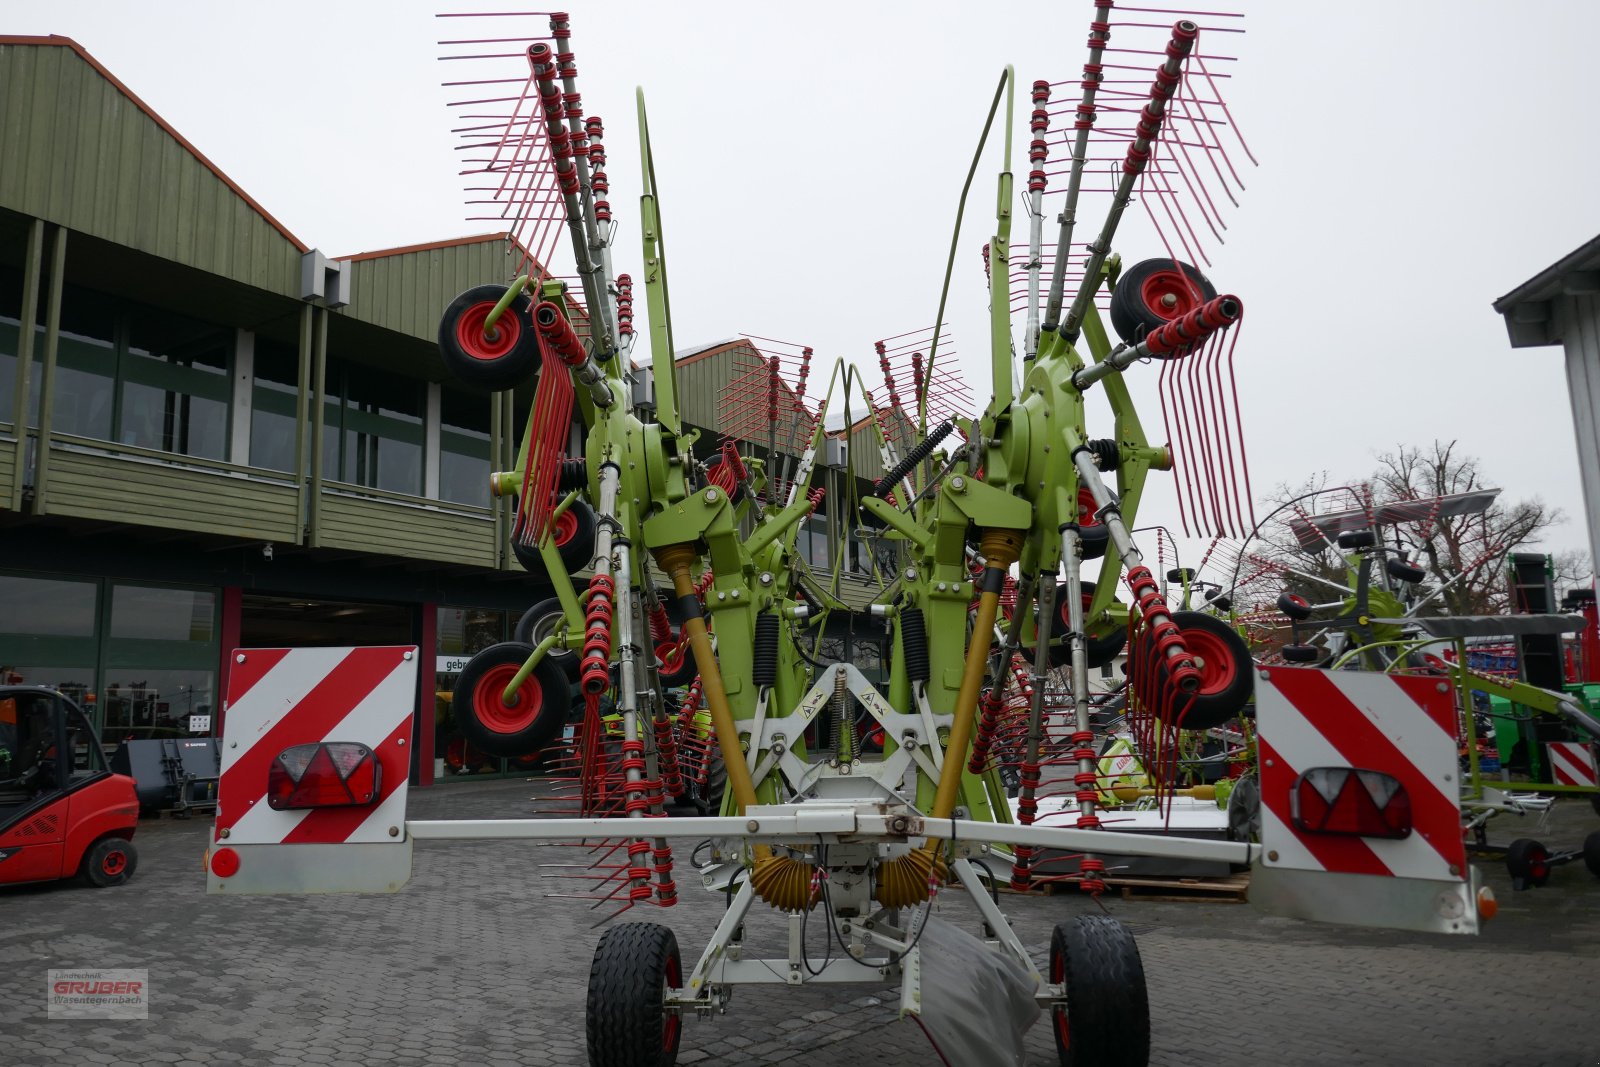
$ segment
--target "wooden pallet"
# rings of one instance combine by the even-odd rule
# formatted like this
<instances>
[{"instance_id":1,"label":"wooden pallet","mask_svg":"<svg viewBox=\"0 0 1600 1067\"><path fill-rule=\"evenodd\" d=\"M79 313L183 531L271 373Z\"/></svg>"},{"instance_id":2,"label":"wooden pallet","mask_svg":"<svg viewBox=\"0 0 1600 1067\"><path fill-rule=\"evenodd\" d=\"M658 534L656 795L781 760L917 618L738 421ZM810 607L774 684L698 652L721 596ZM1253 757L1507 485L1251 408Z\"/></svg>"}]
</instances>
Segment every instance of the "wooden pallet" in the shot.
<instances>
[{"instance_id":1,"label":"wooden pallet","mask_svg":"<svg viewBox=\"0 0 1600 1067\"><path fill-rule=\"evenodd\" d=\"M1245 903L1251 876L1246 871L1219 878L1183 878L1107 877L1108 892L1115 892L1123 898L1165 902Z\"/></svg>"}]
</instances>

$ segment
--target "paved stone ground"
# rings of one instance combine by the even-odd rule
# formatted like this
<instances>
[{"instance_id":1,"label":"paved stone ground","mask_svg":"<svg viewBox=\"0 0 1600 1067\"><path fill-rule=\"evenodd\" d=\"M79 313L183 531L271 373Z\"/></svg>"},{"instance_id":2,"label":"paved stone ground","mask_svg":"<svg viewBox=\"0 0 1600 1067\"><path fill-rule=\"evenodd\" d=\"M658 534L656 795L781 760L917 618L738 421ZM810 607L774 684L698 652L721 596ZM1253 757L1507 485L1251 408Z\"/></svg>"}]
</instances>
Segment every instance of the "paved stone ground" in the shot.
<instances>
[{"instance_id":1,"label":"paved stone ground","mask_svg":"<svg viewBox=\"0 0 1600 1067\"><path fill-rule=\"evenodd\" d=\"M585 1063L583 1005L589 959L599 934L584 903L548 899L568 887L542 865L575 861L572 848L438 843L418 847L412 885L396 896L223 899L204 896L201 866L205 823L147 820L139 829L141 868L128 886L100 891L68 884L0 890L0 1064L21 1067L88 1064L432 1065L547 1066ZM1600 1062L1592 1024L1600 959L1600 884L1579 864L1558 868L1546 889L1513 895L1499 865L1485 862L1487 877L1502 898L1501 916L1476 940L1353 930L1261 917L1248 906L1109 900L1108 908L1136 930L1149 979L1155 1064L1215 1062L1292 1064L1585 1065ZM928 1064L935 1059L915 1025L894 1019L895 994L885 988L839 987L738 992L725 1018L687 1021L679 1063L707 1065L825 1062L831 1067ZM150 1019L144 1022L46 1021L45 970L50 967L148 967L152 991ZM414 817L526 815L538 782L449 785L413 795ZM1002 899L1023 940L1042 957L1053 924L1096 905L1075 896ZM717 918L721 899L689 888L675 910L638 909L629 917L670 923L691 959ZM1586 803L1559 804L1546 843L1575 844L1600 824ZM1030 1064L1055 1065L1053 1038L1043 1020L1028 1033ZM960 893L943 894L941 912L958 922L972 913Z\"/></svg>"}]
</instances>

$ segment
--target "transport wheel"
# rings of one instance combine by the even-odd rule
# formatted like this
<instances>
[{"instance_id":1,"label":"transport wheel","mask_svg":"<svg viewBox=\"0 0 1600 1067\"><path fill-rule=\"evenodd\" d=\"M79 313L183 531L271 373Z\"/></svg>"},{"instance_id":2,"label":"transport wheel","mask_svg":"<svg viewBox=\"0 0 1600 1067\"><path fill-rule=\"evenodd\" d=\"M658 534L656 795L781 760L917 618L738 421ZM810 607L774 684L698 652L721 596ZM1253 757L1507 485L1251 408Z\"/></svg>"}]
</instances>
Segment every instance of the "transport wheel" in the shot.
<instances>
[{"instance_id":1,"label":"transport wheel","mask_svg":"<svg viewBox=\"0 0 1600 1067\"><path fill-rule=\"evenodd\" d=\"M1131 931L1116 919L1102 915L1083 915L1055 927L1050 946L1050 980L1065 986L1066 1003L1052 1006L1052 1020L1061 1067L1143 1067L1149 1062L1150 1024L1146 982L1138 949Z\"/></svg>"},{"instance_id":2,"label":"transport wheel","mask_svg":"<svg viewBox=\"0 0 1600 1067\"><path fill-rule=\"evenodd\" d=\"M1336 539L1339 548L1347 550L1360 550L1373 547L1376 543L1376 534L1370 529L1340 532Z\"/></svg>"},{"instance_id":3,"label":"transport wheel","mask_svg":"<svg viewBox=\"0 0 1600 1067\"><path fill-rule=\"evenodd\" d=\"M1259 839L1261 822L1259 782L1252 776L1244 776L1237 781L1228 797L1227 808L1227 838L1236 841L1250 841Z\"/></svg>"},{"instance_id":4,"label":"transport wheel","mask_svg":"<svg viewBox=\"0 0 1600 1067\"><path fill-rule=\"evenodd\" d=\"M1078 494L1078 521L1081 544L1081 558L1086 561L1102 558L1106 553L1110 540L1109 528L1096 517L1096 506L1093 494L1086 486L1080 488Z\"/></svg>"},{"instance_id":5,"label":"transport wheel","mask_svg":"<svg viewBox=\"0 0 1600 1067\"><path fill-rule=\"evenodd\" d=\"M681 1016L664 1008L665 991L682 987L682 964L676 939L670 928L652 923L627 923L613 927L604 934L596 948L587 986L586 1027L590 1067L669 1067L676 1063L681 1030Z\"/></svg>"},{"instance_id":6,"label":"transport wheel","mask_svg":"<svg viewBox=\"0 0 1600 1067\"><path fill-rule=\"evenodd\" d=\"M1196 309L1217 296L1216 288L1192 265L1168 258L1141 261L1123 270L1112 292L1109 309L1112 326L1122 340L1131 344L1138 342L1149 332Z\"/></svg>"},{"instance_id":7,"label":"transport wheel","mask_svg":"<svg viewBox=\"0 0 1600 1067\"><path fill-rule=\"evenodd\" d=\"M1304 597L1284 591L1277 597L1277 606L1279 611L1288 618L1294 621L1302 621L1310 617L1312 610L1310 604Z\"/></svg>"},{"instance_id":8,"label":"transport wheel","mask_svg":"<svg viewBox=\"0 0 1600 1067\"><path fill-rule=\"evenodd\" d=\"M503 693L534 648L516 641L492 645L472 657L457 677L452 704L459 730L470 745L494 757L515 758L538 751L557 736L565 723L570 701L570 684L563 669L548 656L542 658L517 692L514 703L507 705Z\"/></svg>"},{"instance_id":9,"label":"transport wheel","mask_svg":"<svg viewBox=\"0 0 1600 1067\"><path fill-rule=\"evenodd\" d=\"M721 755L711 755L707 772L706 782L700 789L700 795L697 802L704 816L720 816L725 791L727 786L727 770Z\"/></svg>"},{"instance_id":10,"label":"transport wheel","mask_svg":"<svg viewBox=\"0 0 1600 1067\"><path fill-rule=\"evenodd\" d=\"M137 852L130 840L114 837L106 837L95 843L85 854L81 862L80 873L89 884L102 888L122 885L130 879L137 866Z\"/></svg>"},{"instance_id":11,"label":"transport wheel","mask_svg":"<svg viewBox=\"0 0 1600 1067\"><path fill-rule=\"evenodd\" d=\"M591 565L595 550L597 521L594 510L583 499L575 499L568 509L555 519L552 537L563 567L569 576ZM540 576L547 574L543 558L536 546L523 544L513 538L511 545L514 554L523 567L531 573Z\"/></svg>"},{"instance_id":12,"label":"transport wheel","mask_svg":"<svg viewBox=\"0 0 1600 1067\"><path fill-rule=\"evenodd\" d=\"M1054 668L1070 665L1071 649L1066 637L1070 632L1068 596L1066 583L1058 583L1056 594L1056 609L1051 628L1050 662ZM1109 633L1099 636L1087 634L1087 659L1089 669L1097 669L1114 661L1122 652L1126 644L1126 628L1116 625ZM1086 612L1092 602L1095 589L1095 582L1082 581L1080 591L1083 605Z\"/></svg>"},{"instance_id":13,"label":"transport wheel","mask_svg":"<svg viewBox=\"0 0 1600 1067\"><path fill-rule=\"evenodd\" d=\"M1395 558L1391 558L1386 561L1385 568L1389 575L1399 581L1413 584L1423 581L1428 574L1425 569L1411 562Z\"/></svg>"},{"instance_id":14,"label":"transport wheel","mask_svg":"<svg viewBox=\"0 0 1600 1067\"><path fill-rule=\"evenodd\" d=\"M1517 839L1511 843L1506 852L1506 867L1513 881L1513 888L1518 890L1530 887L1540 887L1548 882L1550 871L1548 851L1542 843L1532 839Z\"/></svg>"},{"instance_id":15,"label":"transport wheel","mask_svg":"<svg viewBox=\"0 0 1600 1067\"><path fill-rule=\"evenodd\" d=\"M1239 715L1249 702L1253 689L1253 661L1244 640L1223 620L1201 612L1179 611L1172 613L1172 620L1178 626L1186 648L1196 658L1201 677L1200 686L1193 695L1179 694L1169 708L1163 708L1159 714L1182 715L1176 725L1187 730L1212 729ZM1142 636L1142 648L1134 654L1145 656L1159 653L1147 630ZM1155 667L1161 689L1167 689L1168 668L1164 661Z\"/></svg>"},{"instance_id":16,"label":"transport wheel","mask_svg":"<svg viewBox=\"0 0 1600 1067\"><path fill-rule=\"evenodd\" d=\"M1280 649L1283 660L1288 663L1307 664L1316 663L1323 653L1320 647L1312 645L1298 645L1293 644L1284 646Z\"/></svg>"},{"instance_id":17,"label":"transport wheel","mask_svg":"<svg viewBox=\"0 0 1600 1067\"><path fill-rule=\"evenodd\" d=\"M489 391L509 390L527 381L538 371L542 360L539 341L531 321L532 301L526 292L520 293L496 322L492 336L485 336L484 324L495 305L506 294L506 287L491 284L477 286L458 295L445 310L438 328L438 344L446 368L461 382Z\"/></svg>"},{"instance_id":18,"label":"transport wheel","mask_svg":"<svg viewBox=\"0 0 1600 1067\"><path fill-rule=\"evenodd\" d=\"M1585 865L1592 875L1600 878L1600 830L1588 835L1583 843L1582 854Z\"/></svg>"},{"instance_id":19,"label":"transport wheel","mask_svg":"<svg viewBox=\"0 0 1600 1067\"><path fill-rule=\"evenodd\" d=\"M559 598L551 597L532 606L521 616L514 629L514 641L531 647L536 646L551 634L565 617ZM557 663L570 681L578 680L581 662L577 652L556 645L547 654L547 658Z\"/></svg>"}]
</instances>

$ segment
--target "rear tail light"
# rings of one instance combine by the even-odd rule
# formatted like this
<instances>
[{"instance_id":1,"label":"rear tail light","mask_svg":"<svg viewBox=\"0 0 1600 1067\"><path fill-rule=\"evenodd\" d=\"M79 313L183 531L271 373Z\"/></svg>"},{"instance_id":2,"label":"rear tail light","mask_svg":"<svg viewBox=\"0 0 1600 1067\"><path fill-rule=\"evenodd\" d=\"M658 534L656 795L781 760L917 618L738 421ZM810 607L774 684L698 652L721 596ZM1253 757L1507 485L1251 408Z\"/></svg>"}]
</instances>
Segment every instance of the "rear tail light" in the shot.
<instances>
[{"instance_id":1,"label":"rear tail light","mask_svg":"<svg viewBox=\"0 0 1600 1067\"><path fill-rule=\"evenodd\" d=\"M1304 832L1399 839L1408 837L1412 831L1412 807L1404 785L1393 777L1376 771L1338 767L1308 769L1296 779L1291 791L1291 813L1294 826Z\"/></svg>"},{"instance_id":2,"label":"rear tail light","mask_svg":"<svg viewBox=\"0 0 1600 1067\"><path fill-rule=\"evenodd\" d=\"M291 747L279 754L270 766L267 793L268 804L275 810L285 810L370 805L381 792L381 767L371 749L359 743L323 742Z\"/></svg>"}]
</instances>

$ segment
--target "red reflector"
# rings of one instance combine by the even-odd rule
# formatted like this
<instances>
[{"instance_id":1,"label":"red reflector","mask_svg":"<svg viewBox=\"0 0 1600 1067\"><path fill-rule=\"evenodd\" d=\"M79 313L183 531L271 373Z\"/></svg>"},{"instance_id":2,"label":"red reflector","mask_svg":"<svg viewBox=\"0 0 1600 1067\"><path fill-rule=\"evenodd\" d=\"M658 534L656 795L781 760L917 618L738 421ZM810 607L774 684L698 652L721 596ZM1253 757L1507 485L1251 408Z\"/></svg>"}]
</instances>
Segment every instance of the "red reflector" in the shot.
<instances>
[{"instance_id":1,"label":"red reflector","mask_svg":"<svg viewBox=\"0 0 1600 1067\"><path fill-rule=\"evenodd\" d=\"M291 747L280 754L270 766L267 793L268 804L275 810L283 810L368 805L375 801L381 791L381 767L371 750L366 745L344 742L324 742Z\"/></svg>"},{"instance_id":2,"label":"red reflector","mask_svg":"<svg viewBox=\"0 0 1600 1067\"><path fill-rule=\"evenodd\" d=\"M224 847L216 850L211 857L211 870L218 878L228 878L237 873L240 867L240 861L237 852L233 849Z\"/></svg>"},{"instance_id":3,"label":"red reflector","mask_svg":"<svg viewBox=\"0 0 1600 1067\"><path fill-rule=\"evenodd\" d=\"M1348 768L1323 767L1307 770L1296 779L1291 790L1291 815L1296 829L1306 832L1398 839L1408 837L1412 831L1412 812L1409 797L1402 783L1390 776L1376 771Z\"/></svg>"}]
</instances>

